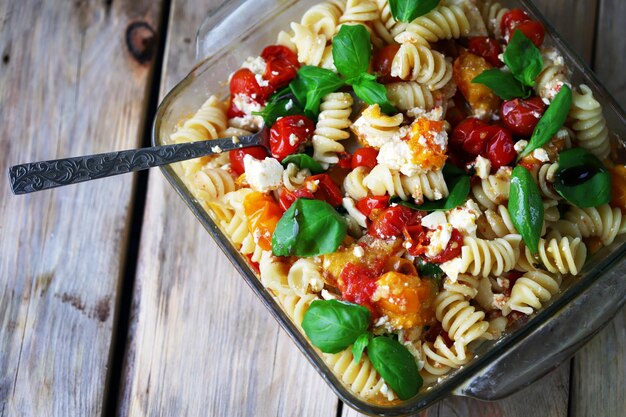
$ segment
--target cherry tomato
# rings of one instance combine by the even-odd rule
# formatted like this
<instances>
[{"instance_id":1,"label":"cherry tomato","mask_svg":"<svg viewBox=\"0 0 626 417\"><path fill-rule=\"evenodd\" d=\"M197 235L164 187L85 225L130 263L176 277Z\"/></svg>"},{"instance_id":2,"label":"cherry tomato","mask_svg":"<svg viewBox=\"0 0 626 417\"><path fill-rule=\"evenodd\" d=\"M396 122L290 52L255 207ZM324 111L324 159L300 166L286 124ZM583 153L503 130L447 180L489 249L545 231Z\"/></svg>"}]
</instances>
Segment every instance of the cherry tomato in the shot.
<instances>
[{"instance_id":1,"label":"cherry tomato","mask_svg":"<svg viewBox=\"0 0 626 417\"><path fill-rule=\"evenodd\" d=\"M521 99L515 99L503 102L500 109L500 114L503 121L507 128L509 128L514 135L526 137L531 136L536 125L545 111L546 106L540 97L534 97L525 100Z\"/></svg>"},{"instance_id":2,"label":"cherry tomato","mask_svg":"<svg viewBox=\"0 0 626 417\"><path fill-rule=\"evenodd\" d=\"M534 20L529 20L521 23L515 27L515 30L519 30L530 40L538 47L542 45L545 35L545 29L543 25L539 22Z\"/></svg>"},{"instance_id":3,"label":"cherry tomato","mask_svg":"<svg viewBox=\"0 0 626 417\"><path fill-rule=\"evenodd\" d=\"M296 54L287 47L280 45L273 45L267 47L262 51L261 56L266 62L266 69L263 78L267 80L274 90L282 87L288 84L295 77L300 66Z\"/></svg>"},{"instance_id":4,"label":"cherry tomato","mask_svg":"<svg viewBox=\"0 0 626 417\"><path fill-rule=\"evenodd\" d=\"M504 65L498 56L502 51L500 45L495 39L484 36L478 36L470 38L468 46L469 51L484 58L487 62L496 67L501 67Z\"/></svg>"},{"instance_id":5,"label":"cherry tomato","mask_svg":"<svg viewBox=\"0 0 626 417\"><path fill-rule=\"evenodd\" d=\"M373 294L378 286L376 280L380 273L380 268L354 264L348 262L343 269L339 278L338 283L339 288L345 301L355 303L367 307L372 314L372 321L376 320L379 316L371 301Z\"/></svg>"},{"instance_id":6,"label":"cherry tomato","mask_svg":"<svg viewBox=\"0 0 626 417\"><path fill-rule=\"evenodd\" d=\"M376 300L374 305L382 316L388 317L392 325L397 328L411 328L417 325L424 325L431 324L435 317L435 312L433 306L436 292L435 285L432 280L426 279L421 279L417 276L413 275L408 275L394 271L390 271L382 275L377 281L377 286L390 288L392 290L380 297Z\"/></svg>"},{"instance_id":7,"label":"cherry tomato","mask_svg":"<svg viewBox=\"0 0 626 417\"><path fill-rule=\"evenodd\" d=\"M352 169L356 169L357 167L362 166L367 167L371 169L377 165L377 161L378 151L374 148L368 147L364 147L356 150L352 157L351 165Z\"/></svg>"},{"instance_id":8,"label":"cherry tomato","mask_svg":"<svg viewBox=\"0 0 626 417\"><path fill-rule=\"evenodd\" d=\"M243 160L246 155L250 155L257 159L261 160L265 159L268 155L266 149L263 147L257 146L259 147L252 147L234 150L229 152L229 157L232 169L236 174L240 175L244 173L245 169Z\"/></svg>"},{"instance_id":9,"label":"cherry tomato","mask_svg":"<svg viewBox=\"0 0 626 417\"><path fill-rule=\"evenodd\" d=\"M283 212L271 196L260 192L252 192L245 197L243 203L244 212L248 221L248 225L249 231L258 237L258 246L265 250L271 250L272 246L271 242L273 233L279 220L281 219Z\"/></svg>"},{"instance_id":10,"label":"cherry tomato","mask_svg":"<svg viewBox=\"0 0 626 417\"><path fill-rule=\"evenodd\" d=\"M398 205L386 208L380 214L370 225L368 231L370 235L383 239L387 239L402 235L404 227L407 225L415 224L417 220L421 217L419 213L403 206Z\"/></svg>"},{"instance_id":11,"label":"cherry tomato","mask_svg":"<svg viewBox=\"0 0 626 417\"><path fill-rule=\"evenodd\" d=\"M503 15L501 22L501 32L504 38L508 41L513 30L521 23L530 20L530 18L525 11L517 8L516 9L512 9Z\"/></svg>"},{"instance_id":12,"label":"cherry tomato","mask_svg":"<svg viewBox=\"0 0 626 417\"><path fill-rule=\"evenodd\" d=\"M457 257L461 254L461 249L463 245L463 236L457 229L453 229L451 235L450 241L444 250L440 253L434 257L428 258L430 262L439 263L443 263Z\"/></svg>"},{"instance_id":13,"label":"cherry tomato","mask_svg":"<svg viewBox=\"0 0 626 417\"><path fill-rule=\"evenodd\" d=\"M514 143L510 131L504 127L496 126L490 126L482 129L486 132L489 139L486 148L486 156L490 161L492 169L496 169L502 166L507 165L514 161L517 155L514 148Z\"/></svg>"},{"instance_id":14,"label":"cherry tomato","mask_svg":"<svg viewBox=\"0 0 626 417\"><path fill-rule=\"evenodd\" d=\"M416 225L406 226L403 230L403 234L406 242L408 242L406 247L409 254L413 256L417 256L421 255L425 253L430 242L426 232L428 232L419 224L414 224Z\"/></svg>"},{"instance_id":15,"label":"cherry tomato","mask_svg":"<svg viewBox=\"0 0 626 417\"><path fill-rule=\"evenodd\" d=\"M307 178L306 182L316 182L318 187L314 194L316 199L325 201L334 207L340 206L342 203L342 193L339 187L331 178L328 174L318 174Z\"/></svg>"},{"instance_id":16,"label":"cherry tomato","mask_svg":"<svg viewBox=\"0 0 626 417\"><path fill-rule=\"evenodd\" d=\"M483 151L486 140L486 134L481 133L481 128L487 126L486 122L476 118L468 118L456 126L453 130L450 141L451 147L457 150L462 150L473 156L477 156Z\"/></svg>"},{"instance_id":17,"label":"cherry tomato","mask_svg":"<svg viewBox=\"0 0 626 417\"><path fill-rule=\"evenodd\" d=\"M369 217L373 210L380 210L384 209L388 206L390 197L387 195L383 196L377 196L367 197L360 200L356 203L356 208L365 215Z\"/></svg>"},{"instance_id":18,"label":"cherry tomato","mask_svg":"<svg viewBox=\"0 0 626 417\"><path fill-rule=\"evenodd\" d=\"M338 159L337 165L342 168L345 169L351 169L352 161L352 155L346 152L342 152L338 154L339 161Z\"/></svg>"},{"instance_id":19,"label":"cherry tomato","mask_svg":"<svg viewBox=\"0 0 626 417\"><path fill-rule=\"evenodd\" d=\"M296 152L301 144L305 142L311 138L315 130L315 126L313 122L305 116L297 115L281 117L280 119L275 122L270 131L270 147L272 156L281 161L287 156Z\"/></svg>"},{"instance_id":20,"label":"cherry tomato","mask_svg":"<svg viewBox=\"0 0 626 417\"><path fill-rule=\"evenodd\" d=\"M254 74L249 68L241 68L235 72L231 78L230 85L231 100L228 111L228 118L245 116L245 112L236 105L233 98L238 95L242 95L248 98L250 101L263 104L271 92L265 88L260 87Z\"/></svg>"},{"instance_id":21,"label":"cherry tomato","mask_svg":"<svg viewBox=\"0 0 626 417\"><path fill-rule=\"evenodd\" d=\"M313 199L315 198L312 192L306 188L302 188L294 191L290 191L285 188L283 188L279 198L279 203L280 207L283 211L287 211L295 201L299 198L306 198Z\"/></svg>"},{"instance_id":22,"label":"cherry tomato","mask_svg":"<svg viewBox=\"0 0 626 417\"><path fill-rule=\"evenodd\" d=\"M402 81L400 78L391 76L391 67L393 60L401 45L394 44L390 44L376 51L373 58L373 70L378 76L378 81L382 83L389 83Z\"/></svg>"}]
</instances>

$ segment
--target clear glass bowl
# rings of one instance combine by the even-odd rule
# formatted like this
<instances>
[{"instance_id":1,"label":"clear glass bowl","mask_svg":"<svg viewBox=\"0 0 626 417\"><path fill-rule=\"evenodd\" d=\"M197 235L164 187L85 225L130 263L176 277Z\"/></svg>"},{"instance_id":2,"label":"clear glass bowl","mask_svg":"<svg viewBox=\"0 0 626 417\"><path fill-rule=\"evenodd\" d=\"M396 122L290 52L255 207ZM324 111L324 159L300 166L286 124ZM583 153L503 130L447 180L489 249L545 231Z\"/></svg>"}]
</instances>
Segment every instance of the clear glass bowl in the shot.
<instances>
[{"instance_id":1,"label":"clear glass bowl","mask_svg":"<svg viewBox=\"0 0 626 417\"><path fill-rule=\"evenodd\" d=\"M591 256L579 276L565 281L560 294L524 324L512 329L501 340L484 342L475 351L476 357L467 365L451 373L439 383L422 391L412 399L389 406L383 406L367 402L350 391L331 370L278 304L269 291L264 288L244 257L231 244L227 237L192 195L178 175L176 166L163 167L163 173L253 290L311 363L339 397L350 406L366 414L392 416L414 413L451 394L490 400L502 398L533 382L567 359L608 322L626 300L626 281L621 274L619 265L626 255L625 235ZM277 32L288 29L290 21L298 21L304 12L319 0L241 0L226 2L206 19L199 31L197 42L197 56L204 59L171 91L160 105L153 127L153 145L164 145L180 120L194 113L212 93L226 97L228 76L249 56L257 56L264 46L275 43ZM610 131L619 139L626 138L626 120L624 112L597 80L586 64L563 42L529 0L504 1L504 5L526 9L535 19L542 21L551 35L547 37L563 53L575 84L584 82L591 87L597 100L601 102Z\"/></svg>"}]
</instances>

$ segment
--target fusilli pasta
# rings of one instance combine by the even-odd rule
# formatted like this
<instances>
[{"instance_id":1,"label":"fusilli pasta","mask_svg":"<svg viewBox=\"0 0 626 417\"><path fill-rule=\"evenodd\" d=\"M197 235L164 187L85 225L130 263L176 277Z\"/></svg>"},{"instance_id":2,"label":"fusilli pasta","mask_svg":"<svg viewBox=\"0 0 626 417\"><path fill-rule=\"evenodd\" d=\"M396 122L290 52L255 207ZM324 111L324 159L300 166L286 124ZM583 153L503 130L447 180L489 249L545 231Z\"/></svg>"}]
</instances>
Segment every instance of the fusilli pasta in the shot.
<instances>
[{"instance_id":1,"label":"fusilli pasta","mask_svg":"<svg viewBox=\"0 0 626 417\"><path fill-rule=\"evenodd\" d=\"M600 104L593 96L591 89L584 84L579 87L579 91L573 91L572 100L572 107L569 114L572 119L571 126L575 133L579 146L589 151L601 159L607 158L610 152L610 144L608 130L606 126L606 121L602 113L602 109Z\"/></svg>"}]
</instances>

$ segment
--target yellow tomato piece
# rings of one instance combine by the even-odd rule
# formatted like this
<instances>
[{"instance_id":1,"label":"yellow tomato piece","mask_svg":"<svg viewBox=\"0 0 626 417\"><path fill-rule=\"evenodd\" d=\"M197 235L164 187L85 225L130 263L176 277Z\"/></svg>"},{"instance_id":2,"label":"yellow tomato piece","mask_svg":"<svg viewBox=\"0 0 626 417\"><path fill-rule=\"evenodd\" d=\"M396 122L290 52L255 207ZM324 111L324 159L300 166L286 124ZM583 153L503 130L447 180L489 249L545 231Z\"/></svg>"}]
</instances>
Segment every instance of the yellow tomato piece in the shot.
<instances>
[{"instance_id":1,"label":"yellow tomato piece","mask_svg":"<svg viewBox=\"0 0 626 417\"><path fill-rule=\"evenodd\" d=\"M612 196L611 205L619 208L623 211L626 211L626 166L622 165L617 165L611 168L610 167L611 179L611 188Z\"/></svg>"},{"instance_id":2,"label":"yellow tomato piece","mask_svg":"<svg viewBox=\"0 0 626 417\"><path fill-rule=\"evenodd\" d=\"M418 118L412 123L409 141L409 146L412 151L412 158L413 162L424 170L438 170L442 168L447 158L446 151L447 147L437 142L437 138L444 130L444 126L443 121L435 121L424 118Z\"/></svg>"},{"instance_id":3,"label":"yellow tomato piece","mask_svg":"<svg viewBox=\"0 0 626 417\"><path fill-rule=\"evenodd\" d=\"M263 250L271 250L272 246L272 236L278 222L281 218L283 213L279 206L270 195L259 192L251 192L244 198L243 205L244 211L247 219L249 232L253 234L255 241Z\"/></svg>"}]
</instances>

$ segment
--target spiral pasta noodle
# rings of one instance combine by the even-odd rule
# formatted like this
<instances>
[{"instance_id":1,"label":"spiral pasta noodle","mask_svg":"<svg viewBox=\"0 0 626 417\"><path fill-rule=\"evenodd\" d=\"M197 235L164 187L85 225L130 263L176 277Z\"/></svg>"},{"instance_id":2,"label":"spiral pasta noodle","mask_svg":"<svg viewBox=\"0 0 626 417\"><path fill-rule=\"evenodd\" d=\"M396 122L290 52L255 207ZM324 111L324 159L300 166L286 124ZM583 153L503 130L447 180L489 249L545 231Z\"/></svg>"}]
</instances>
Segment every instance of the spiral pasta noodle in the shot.
<instances>
[{"instance_id":1,"label":"spiral pasta noodle","mask_svg":"<svg viewBox=\"0 0 626 417\"><path fill-rule=\"evenodd\" d=\"M451 262L458 263L458 269L459 273L468 273L474 276L479 276L486 277L490 275L499 275L512 269L516 266L520 255L519 245L521 241L521 236L516 234L511 234L499 239L487 240L465 236L460 257L442 264L442 269L447 272L446 264ZM452 272L448 276L455 276Z\"/></svg>"},{"instance_id":2,"label":"spiral pasta noodle","mask_svg":"<svg viewBox=\"0 0 626 417\"><path fill-rule=\"evenodd\" d=\"M492 175L485 179L483 179L472 187L472 194L474 198L479 204L482 209L495 209L497 205L503 204L508 201L509 195L509 189L511 170L506 168L501 168L496 174Z\"/></svg>"},{"instance_id":3,"label":"spiral pasta noodle","mask_svg":"<svg viewBox=\"0 0 626 417\"><path fill-rule=\"evenodd\" d=\"M179 129L170 136L171 143L181 143L192 142L215 139L219 137L219 132L225 130L227 125L227 120L223 104L218 100L216 96L211 96L192 117L185 121Z\"/></svg>"},{"instance_id":4,"label":"spiral pasta noodle","mask_svg":"<svg viewBox=\"0 0 626 417\"><path fill-rule=\"evenodd\" d=\"M342 13L341 9L334 4L329 2L323 2L313 6L306 11L303 16L300 23L309 29L314 33L318 35L324 35L327 39L331 39L336 32L337 26Z\"/></svg>"},{"instance_id":5,"label":"spiral pasta noodle","mask_svg":"<svg viewBox=\"0 0 626 417\"><path fill-rule=\"evenodd\" d=\"M465 345L460 346L456 344L452 347L447 346L442 336L438 336L434 343L428 342L423 343L422 347L424 358L424 366L420 373L423 378L425 383L435 382L438 378L457 368L469 362L471 358L467 351Z\"/></svg>"},{"instance_id":6,"label":"spiral pasta noodle","mask_svg":"<svg viewBox=\"0 0 626 417\"><path fill-rule=\"evenodd\" d=\"M400 47L393 60L391 67L391 75L398 77L404 80L413 80L426 85L432 90L440 89L448 83L452 77L452 66L450 62L446 61L444 55L425 46L406 43Z\"/></svg>"},{"instance_id":7,"label":"spiral pasta noodle","mask_svg":"<svg viewBox=\"0 0 626 417\"><path fill-rule=\"evenodd\" d=\"M474 277L470 275L465 275L463 274L458 276L456 280L454 281L449 278L444 279L443 286L444 290L456 293L462 294L465 298L472 299L477 296L480 278Z\"/></svg>"},{"instance_id":8,"label":"spiral pasta noodle","mask_svg":"<svg viewBox=\"0 0 626 417\"><path fill-rule=\"evenodd\" d=\"M307 27L301 24L293 22L291 25L293 35L290 40L296 47L298 57L298 61L306 65L311 65L315 66L319 65L322 61L326 47L327 40L326 36L317 34Z\"/></svg>"},{"instance_id":9,"label":"spiral pasta noodle","mask_svg":"<svg viewBox=\"0 0 626 417\"><path fill-rule=\"evenodd\" d=\"M580 228L578 224L565 219L560 219L549 226L547 236L546 234L546 239L558 238L559 239L565 236L573 238L582 238L582 234Z\"/></svg>"},{"instance_id":10,"label":"spiral pasta noodle","mask_svg":"<svg viewBox=\"0 0 626 417\"><path fill-rule=\"evenodd\" d=\"M374 30L378 36L388 44L394 43L394 36L403 31L406 26L406 23L396 21L391 12L388 0L377 0L377 4L380 18L373 22Z\"/></svg>"},{"instance_id":11,"label":"spiral pasta noodle","mask_svg":"<svg viewBox=\"0 0 626 417\"><path fill-rule=\"evenodd\" d=\"M479 2L480 11L484 22L488 30L489 34L497 38L502 38L501 27L502 17L510 10L502 5L500 2L492 0L483 0Z\"/></svg>"},{"instance_id":12,"label":"spiral pasta noodle","mask_svg":"<svg viewBox=\"0 0 626 417\"><path fill-rule=\"evenodd\" d=\"M280 293L277 298L287 314L292 320L298 328L301 328L301 324L304 318L304 316L311 303L320 298L316 295L310 293L302 295L286 292L288 293Z\"/></svg>"},{"instance_id":13,"label":"spiral pasta noodle","mask_svg":"<svg viewBox=\"0 0 626 417\"><path fill-rule=\"evenodd\" d=\"M233 178L230 173L222 169L217 168L215 169L201 169L192 176L190 180L193 185L194 196L199 200L206 202L219 199L227 193L235 190L235 183Z\"/></svg>"},{"instance_id":14,"label":"spiral pasta noodle","mask_svg":"<svg viewBox=\"0 0 626 417\"><path fill-rule=\"evenodd\" d=\"M489 327L489 323L484 320L486 314L470 305L463 294L446 290L439 293L435 299L435 312L437 320L441 322L442 327L455 342L455 344L466 345L479 338L485 336L490 337L486 332Z\"/></svg>"},{"instance_id":15,"label":"spiral pasta noodle","mask_svg":"<svg viewBox=\"0 0 626 417\"><path fill-rule=\"evenodd\" d=\"M586 258L587 252L587 248L580 238L562 237L563 238L540 239L538 258L534 257L528 248L524 246L523 254L519 257L519 262L516 268L522 271L532 271L536 269L536 266L539 262L548 272L555 273L577 275L582 268Z\"/></svg>"},{"instance_id":16,"label":"spiral pasta noodle","mask_svg":"<svg viewBox=\"0 0 626 417\"><path fill-rule=\"evenodd\" d=\"M407 24L403 31L394 38L399 43L413 43L428 46L428 42L435 42L446 39L457 39L469 34L471 27L468 19L462 8L456 5L449 6L440 6L423 16L419 17Z\"/></svg>"},{"instance_id":17,"label":"spiral pasta noodle","mask_svg":"<svg viewBox=\"0 0 626 417\"><path fill-rule=\"evenodd\" d=\"M594 98L591 89L584 84L579 86L579 91L573 91L572 100L572 106L569 115L573 121L571 126L576 135L579 146L589 151L599 158L603 159L607 158L610 152L610 143L608 131L600 103Z\"/></svg>"},{"instance_id":18,"label":"spiral pasta noodle","mask_svg":"<svg viewBox=\"0 0 626 417\"><path fill-rule=\"evenodd\" d=\"M367 217L360 211L356 207L355 202L351 197L346 197L342 199L342 205L346 211L349 218L360 227L365 228L367 227Z\"/></svg>"},{"instance_id":19,"label":"spiral pasta noodle","mask_svg":"<svg viewBox=\"0 0 626 417\"><path fill-rule=\"evenodd\" d=\"M280 260L272 255L271 251L263 251L259 264L260 278L263 285L267 288L271 290L277 295L286 295L293 294L293 291L288 283L289 264Z\"/></svg>"},{"instance_id":20,"label":"spiral pasta noodle","mask_svg":"<svg viewBox=\"0 0 626 417\"><path fill-rule=\"evenodd\" d=\"M512 310L521 312L525 314L532 314L533 310L541 309L542 305L551 299L553 295L557 293L560 287L561 279L558 274L551 274L546 271L538 270L534 270L525 273L522 277L518 278L512 288L510 297L508 301L508 307Z\"/></svg>"},{"instance_id":21,"label":"spiral pasta noodle","mask_svg":"<svg viewBox=\"0 0 626 417\"><path fill-rule=\"evenodd\" d=\"M435 96L440 93L431 91L428 87L421 84L415 81L410 81L408 82L400 82L387 84L387 95L391 103L398 109L402 111L410 110L415 108L419 108L427 111L434 108L439 99Z\"/></svg>"},{"instance_id":22,"label":"spiral pasta noodle","mask_svg":"<svg viewBox=\"0 0 626 417\"><path fill-rule=\"evenodd\" d=\"M542 164L537 171L530 172L537 178L535 178L540 190L541 194L546 198L554 200L561 200L562 198L559 194L554 191L552 184L554 181L556 172L558 171L559 166L557 162L553 163Z\"/></svg>"},{"instance_id":23,"label":"spiral pasta noodle","mask_svg":"<svg viewBox=\"0 0 626 417\"><path fill-rule=\"evenodd\" d=\"M358 362L354 361L351 346L341 352L336 354L323 354L324 360L331 368L336 375L340 376L342 382L350 388L350 390L366 399L372 398L381 393L381 389L385 385L383 379L374 368L366 354L363 354L361 358Z\"/></svg>"},{"instance_id":24,"label":"spiral pasta noodle","mask_svg":"<svg viewBox=\"0 0 626 417\"><path fill-rule=\"evenodd\" d=\"M309 294L320 292L324 286L324 281L322 275L322 269L320 264L309 258L302 258L295 261L289 269L287 280L289 286L296 295L303 297Z\"/></svg>"},{"instance_id":25,"label":"spiral pasta noodle","mask_svg":"<svg viewBox=\"0 0 626 417\"><path fill-rule=\"evenodd\" d=\"M337 153L344 151L344 147L338 142L350 138L350 133L346 130L351 124L350 115L352 111L353 100L350 94L346 93L330 93L324 97L320 107L320 113L312 141L314 151L313 158L319 162L328 163L334 163L338 162Z\"/></svg>"},{"instance_id":26,"label":"spiral pasta noodle","mask_svg":"<svg viewBox=\"0 0 626 417\"><path fill-rule=\"evenodd\" d=\"M569 72L567 69L561 56L557 54L553 48L544 48L542 51L542 58L544 63L542 71L539 74L536 79L536 83L534 88L537 95L549 102L553 100L562 85L569 84Z\"/></svg>"},{"instance_id":27,"label":"spiral pasta noodle","mask_svg":"<svg viewBox=\"0 0 626 417\"><path fill-rule=\"evenodd\" d=\"M372 147L375 144L386 142L399 133L400 127L405 117L400 113L392 116L388 116L381 113L377 104L373 106L368 106L350 128L362 139L365 139Z\"/></svg>"},{"instance_id":28,"label":"spiral pasta noodle","mask_svg":"<svg viewBox=\"0 0 626 417\"><path fill-rule=\"evenodd\" d=\"M378 18L378 8L376 2L372 0L348 0L343 14L340 18L340 22L345 23L364 23L373 21Z\"/></svg>"},{"instance_id":29,"label":"spiral pasta noodle","mask_svg":"<svg viewBox=\"0 0 626 417\"><path fill-rule=\"evenodd\" d=\"M626 232L626 219L619 208L613 207L607 204L592 208L580 208L573 205L565 215L565 219L577 225L580 231L581 237L598 237L605 246L611 245L617 236Z\"/></svg>"},{"instance_id":30,"label":"spiral pasta noodle","mask_svg":"<svg viewBox=\"0 0 626 417\"><path fill-rule=\"evenodd\" d=\"M283 173L283 187L289 191L294 191L300 188L305 184L306 178L311 175L310 169L304 169L300 170L296 164L289 163Z\"/></svg>"}]
</instances>

